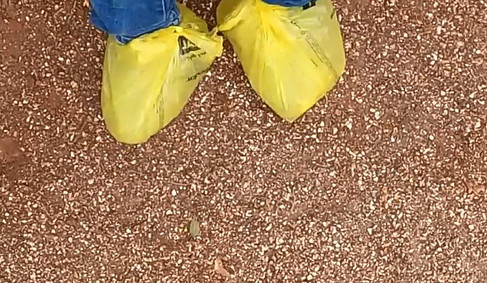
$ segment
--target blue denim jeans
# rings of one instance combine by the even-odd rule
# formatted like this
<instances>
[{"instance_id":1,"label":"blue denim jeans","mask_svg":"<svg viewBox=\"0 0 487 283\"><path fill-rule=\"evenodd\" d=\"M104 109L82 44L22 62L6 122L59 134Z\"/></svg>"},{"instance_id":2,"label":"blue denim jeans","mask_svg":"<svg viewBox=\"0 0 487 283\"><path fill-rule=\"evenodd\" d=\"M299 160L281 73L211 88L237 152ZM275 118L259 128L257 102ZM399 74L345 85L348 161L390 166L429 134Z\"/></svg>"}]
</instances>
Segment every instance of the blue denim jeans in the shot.
<instances>
[{"instance_id":1,"label":"blue denim jeans","mask_svg":"<svg viewBox=\"0 0 487 283\"><path fill-rule=\"evenodd\" d=\"M180 20L180 13L175 0L91 0L91 4L92 8L90 17L93 24L100 29L116 36L117 40L122 43L127 43L132 39L149 32L173 25L177 25ZM284 6L304 6L312 0L262 0L265 2Z\"/></svg>"}]
</instances>

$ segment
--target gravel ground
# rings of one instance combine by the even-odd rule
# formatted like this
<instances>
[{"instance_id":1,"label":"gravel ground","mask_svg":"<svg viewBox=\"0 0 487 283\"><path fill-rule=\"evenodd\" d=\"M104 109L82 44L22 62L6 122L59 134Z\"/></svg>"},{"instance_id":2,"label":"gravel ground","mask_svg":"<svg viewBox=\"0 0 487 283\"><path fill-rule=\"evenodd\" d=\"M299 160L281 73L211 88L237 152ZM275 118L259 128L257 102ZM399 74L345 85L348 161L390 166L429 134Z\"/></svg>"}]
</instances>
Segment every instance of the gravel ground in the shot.
<instances>
[{"instance_id":1,"label":"gravel ground","mask_svg":"<svg viewBox=\"0 0 487 283\"><path fill-rule=\"evenodd\" d=\"M487 124L487 62L487 0L424 1L420 0L335 0L342 23L348 57L347 73L335 90L295 124L287 124L275 116L252 91L228 43L223 58L219 58L180 117L145 145L127 146L117 144L105 130L101 116L99 98L104 35L88 25L87 8L76 0L0 1L0 282L487 282ZM217 0L189 0L186 4L214 25ZM198 219L200 235L192 238L186 228L192 219Z\"/></svg>"}]
</instances>

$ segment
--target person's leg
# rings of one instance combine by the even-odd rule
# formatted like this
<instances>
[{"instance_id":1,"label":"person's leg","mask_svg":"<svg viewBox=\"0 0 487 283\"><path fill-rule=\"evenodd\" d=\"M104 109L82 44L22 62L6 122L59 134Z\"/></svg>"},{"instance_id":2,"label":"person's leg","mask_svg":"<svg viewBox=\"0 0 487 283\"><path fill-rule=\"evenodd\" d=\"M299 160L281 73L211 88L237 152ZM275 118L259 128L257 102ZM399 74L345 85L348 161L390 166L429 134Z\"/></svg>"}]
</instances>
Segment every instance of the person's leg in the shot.
<instances>
[{"instance_id":1,"label":"person's leg","mask_svg":"<svg viewBox=\"0 0 487 283\"><path fill-rule=\"evenodd\" d=\"M176 4L176 0L91 0L91 20L94 25L100 29L108 33L116 36L119 42L126 43L132 39L149 32L173 25L177 25L180 20L180 13Z\"/></svg>"},{"instance_id":2,"label":"person's leg","mask_svg":"<svg viewBox=\"0 0 487 283\"><path fill-rule=\"evenodd\" d=\"M287 7L300 6L304 6L311 2L314 2L311 0L262 0L265 2L271 4L279 5Z\"/></svg>"}]
</instances>

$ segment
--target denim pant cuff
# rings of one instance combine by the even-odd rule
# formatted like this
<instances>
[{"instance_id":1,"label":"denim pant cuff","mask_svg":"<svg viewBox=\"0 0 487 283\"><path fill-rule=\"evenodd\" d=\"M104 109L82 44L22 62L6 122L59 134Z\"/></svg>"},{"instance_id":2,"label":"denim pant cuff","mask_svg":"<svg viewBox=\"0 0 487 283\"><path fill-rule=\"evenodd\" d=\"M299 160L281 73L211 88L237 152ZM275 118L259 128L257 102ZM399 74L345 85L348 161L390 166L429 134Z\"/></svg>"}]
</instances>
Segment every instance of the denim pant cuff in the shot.
<instances>
[{"instance_id":1,"label":"denim pant cuff","mask_svg":"<svg viewBox=\"0 0 487 283\"><path fill-rule=\"evenodd\" d=\"M312 1L313 0L262 0L265 2L269 4L279 5L282 6L289 7L304 6Z\"/></svg>"},{"instance_id":2,"label":"denim pant cuff","mask_svg":"<svg viewBox=\"0 0 487 283\"><path fill-rule=\"evenodd\" d=\"M180 21L180 13L175 0L91 0L92 8L90 18L93 24L100 29L110 34L115 36L120 43L127 43L132 39L144 34L163 28L174 25L178 25ZM267 3L289 7L296 6L304 6L313 0L262 0ZM223 0L227 2L233 0Z\"/></svg>"},{"instance_id":3,"label":"denim pant cuff","mask_svg":"<svg viewBox=\"0 0 487 283\"><path fill-rule=\"evenodd\" d=\"M139 36L156 30L170 26L179 24L180 20L180 13L175 0L91 0L91 4L92 8L90 18L92 23L98 28L112 35L115 35L118 41L122 43L126 43Z\"/></svg>"}]
</instances>

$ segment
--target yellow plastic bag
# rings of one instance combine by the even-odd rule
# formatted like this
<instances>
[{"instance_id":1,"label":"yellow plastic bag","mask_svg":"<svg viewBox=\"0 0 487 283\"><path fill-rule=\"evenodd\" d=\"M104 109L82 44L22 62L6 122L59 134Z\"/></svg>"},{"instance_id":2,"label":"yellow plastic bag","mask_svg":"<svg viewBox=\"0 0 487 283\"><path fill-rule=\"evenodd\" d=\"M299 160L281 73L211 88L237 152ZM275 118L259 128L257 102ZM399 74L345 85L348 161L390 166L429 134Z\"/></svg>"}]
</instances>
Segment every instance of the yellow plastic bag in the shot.
<instances>
[{"instance_id":1,"label":"yellow plastic bag","mask_svg":"<svg viewBox=\"0 0 487 283\"><path fill-rule=\"evenodd\" d=\"M327 92L331 90L345 70L345 55L339 23L331 0L323 0L313 1L305 7L295 7L289 8L268 4L260 0L222 0L217 11L218 28L225 34L232 44L254 89L271 108L283 118L289 121L293 121L298 118L322 98Z\"/></svg>"},{"instance_id":2,"label":"yellow plastic bag","mask_svg":"<svg viewBox=\"0 0 487 283\"><path fill-rule=\"evenodd\" d=\"M180 113L200 80L207 72L215 58L221 55L223 39L214 32L209 33L206 23L183 5L179 5L182 19L179 26L162 29L133 40L128 45L120 45L112 36L108 40L104 62L102 96L102 110L106 125L110 133L120 142L131 144L141 143L146 141L164 127Z\"/></svg>"}]
</instances>

